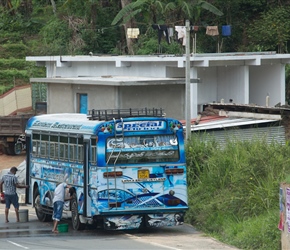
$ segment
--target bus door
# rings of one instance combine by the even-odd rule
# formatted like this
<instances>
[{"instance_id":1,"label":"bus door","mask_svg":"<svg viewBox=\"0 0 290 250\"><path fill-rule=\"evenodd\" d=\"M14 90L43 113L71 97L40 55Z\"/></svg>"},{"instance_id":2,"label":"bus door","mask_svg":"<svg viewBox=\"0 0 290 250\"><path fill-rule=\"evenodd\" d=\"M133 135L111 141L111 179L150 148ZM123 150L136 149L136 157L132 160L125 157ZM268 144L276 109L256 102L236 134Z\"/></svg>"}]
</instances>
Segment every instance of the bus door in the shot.
<instances>
[{"instance_id":1,"label":"bus door","mask_svg":"<svg viewBox=\"0 0 290 250\"><path fill-rule=\"evenodd\" d=\"M86 217L91 217L91 205L90 180L90 172L89 168L90 158L90 141L90 137L89 135L85 135L84 138L84 161L83 165L84 173L84 179L83 188L84 198L83 215Z\"/></svg>"}]
</instances>

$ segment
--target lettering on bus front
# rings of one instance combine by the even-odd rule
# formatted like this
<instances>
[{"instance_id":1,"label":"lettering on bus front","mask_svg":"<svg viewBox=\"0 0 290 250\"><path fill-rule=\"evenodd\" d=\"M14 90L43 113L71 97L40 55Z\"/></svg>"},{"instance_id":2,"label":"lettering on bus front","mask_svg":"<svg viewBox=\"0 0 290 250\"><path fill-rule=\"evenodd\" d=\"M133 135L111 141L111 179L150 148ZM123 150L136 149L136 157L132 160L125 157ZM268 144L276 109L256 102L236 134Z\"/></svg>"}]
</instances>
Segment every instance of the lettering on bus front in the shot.
<instances>
[{"instance_id":1,"label":"lettering on bus front","mask_svg":"<svg viewBox=\"0 0 290 250\"><path fill-rule=\"evenodd\" d=\"M153 130L162 130L166 129L166 123L163 121L137 121L135 122L131 122L117 123L116 126L116 131L136 131Z\"/></svg>"}]
</instances>

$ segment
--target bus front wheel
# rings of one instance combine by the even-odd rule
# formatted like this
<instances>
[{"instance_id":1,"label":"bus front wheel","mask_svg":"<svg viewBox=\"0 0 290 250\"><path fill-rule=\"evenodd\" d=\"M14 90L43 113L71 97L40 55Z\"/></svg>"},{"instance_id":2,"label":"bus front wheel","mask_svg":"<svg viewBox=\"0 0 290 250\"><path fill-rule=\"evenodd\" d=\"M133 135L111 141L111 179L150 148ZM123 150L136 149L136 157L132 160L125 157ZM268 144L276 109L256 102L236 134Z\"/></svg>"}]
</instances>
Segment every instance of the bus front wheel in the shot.
<instances>
[{"instance_id":1,"label":"bus front wheel","mask_svg":"<svg viewBox=\"0 0 290 250\"><path fill-rule=\"evenodd\" d=\"M72 223L73 229L76 230L83 230L85 228L85 224L80 222L78 211L78 209L77 196L75 192L73 195L71 206Z\"/></svg>"},{"instance_id":2,"label":"bus front wheel","mask_svg":"<svg viewBox=\"0 0 290 250\"><path fill-rule=\"evenodd\" d=\"M52 219L52 215L50 214L45 213L43 207L40 202L40 194L38 188L37 188L34 193L34 202L35 210L37 217L39 221L44 222L51 221Z\"/></svg>"}]
</instances>

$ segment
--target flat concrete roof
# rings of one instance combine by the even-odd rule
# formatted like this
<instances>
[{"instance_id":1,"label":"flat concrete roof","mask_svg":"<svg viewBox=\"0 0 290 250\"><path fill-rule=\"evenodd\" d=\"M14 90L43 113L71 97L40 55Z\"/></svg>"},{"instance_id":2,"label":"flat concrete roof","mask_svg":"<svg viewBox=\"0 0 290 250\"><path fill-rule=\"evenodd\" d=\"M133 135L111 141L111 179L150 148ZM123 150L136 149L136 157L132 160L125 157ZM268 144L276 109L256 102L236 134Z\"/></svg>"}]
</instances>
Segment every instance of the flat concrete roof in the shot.
<instances>
[{"instance_id":1,"label":"flat concrete roof","mask_svg":"<svg viewBox=\"0 0 290 250\"><path fill-rule=\"evenodd\" d=\"M185 85L185 78L167 78L145 77L123 76L115 76L105 75L107 76L95 77L85 77L65 78L61 77L49 78L30 78L30 82L54 83L65 84L81 84L94 85L115 86L142 86L142 85L146 86L150 85L175 84L180 84Z\"/></svg>"},{"instance_id":2,"label":"flat concrete roof","mask_svg":"<svg viewBox=\"0 0 290 250\"><path fill-rule=\"evenodd\" d=\"M181 68L186 66L186 55L182 55L147 55L129 56L107 55L84 55L70 56L66 55L26 57L26 61L36 61L38 66L45 66L45 63L56 62L56 67L69 66L73 62L115 62L117 68L126 66L129 67L131 63L136 62L142 63L143 62L149 62L172 63L176 62L176 66ZM277 54L271 51L269 52L256 52L222 53L200 54L190 54L190 58L191 66L198 67L220 66L231 65L249 65L258 66L264 64L279 63L290 64L290 54Z\"/></svg>"}]
</instances>

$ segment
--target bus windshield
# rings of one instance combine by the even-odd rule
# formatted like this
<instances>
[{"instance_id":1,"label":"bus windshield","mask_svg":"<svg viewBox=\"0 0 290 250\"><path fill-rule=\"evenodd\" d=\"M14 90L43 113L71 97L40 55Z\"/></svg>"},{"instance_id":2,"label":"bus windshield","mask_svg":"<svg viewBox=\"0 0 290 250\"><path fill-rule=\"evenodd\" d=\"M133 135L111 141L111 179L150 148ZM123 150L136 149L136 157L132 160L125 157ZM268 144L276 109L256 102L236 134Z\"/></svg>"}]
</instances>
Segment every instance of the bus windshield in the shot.
<instances>
[{"instance_id":1,"label":"bus windshield","mask_svg":"<svg viewBox=\"0 0 290 250\"><path fill-rule=\"evenodd\" d=\"M175 162L179 160L179 147L178 138L174 135L140 135L142 136L119 137L110 137L107 139L106 150L106 161L108 165L117 164L131 164L140 163L171 162Z\"/></svg>"}]
</instances>

